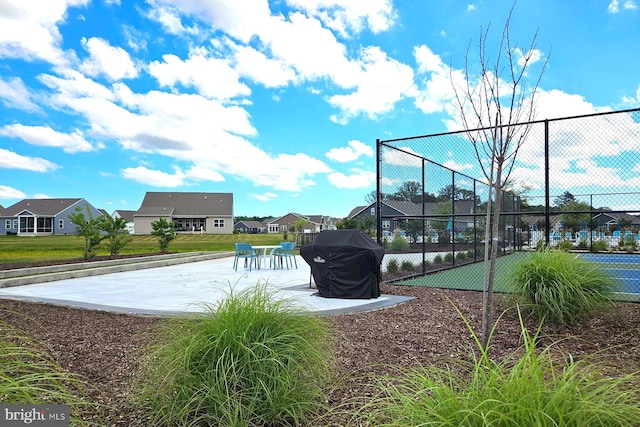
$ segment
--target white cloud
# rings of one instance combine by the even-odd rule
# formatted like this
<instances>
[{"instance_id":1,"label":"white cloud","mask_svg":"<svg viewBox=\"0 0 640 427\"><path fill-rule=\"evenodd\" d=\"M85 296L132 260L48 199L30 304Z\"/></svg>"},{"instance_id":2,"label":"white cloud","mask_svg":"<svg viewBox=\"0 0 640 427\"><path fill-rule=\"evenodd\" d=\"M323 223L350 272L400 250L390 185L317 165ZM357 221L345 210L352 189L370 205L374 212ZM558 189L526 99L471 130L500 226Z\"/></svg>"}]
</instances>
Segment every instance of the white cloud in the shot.
<instances>
[{"instance_id":1,"label":"white cloud","mask_svg":"<svg viewBox=\"0 0 640 427\"><path fill-rule=\"evenodd\" d=\"M7 186L3 185L0 185L0 199L21 199L26 198L26 194L19 190L12 187Z\"/></svg>"},{"instance_id":2,"label":"white cloud","mask_svg":"<svg viewBox=\"0 0 640 427\"><path fill-rule=\"evenodd\" d=\"M364 188L369 187L376 181L376 174L375 172L358 169L352 169L351 174L347 174L340 172L333 172L328 174L327 177L331 183L333 185L337 188L348 188L352 189L357 188Z\"/></svg>"},{"instance_id":3,"label":"white cloud","mask_svg":"<svg viewBox=\"0 0 640 427\"><path fill-rule=\"evenodd\" d=\"M23 156L8 150L0 148L0 168L13 169L19 169L37 172L48 172L56 170L59 166L54 163L42 158Z\"/></svg>"},{"instance_id":4,"label":"white cloud","mask_svg":"<svg viewBox=\"0 0 640 427\"><path fill-rule=\"evenodd\" d=\"M184 185L184 173L177 168L173 174L171 174L156 170L152 170L142 166L134 168L127 168L122 171L122 175L125 179L129 179L143 184L155 187L162 187L175 188Z\"/></svg>"},{"instance_id":5,"label":"white cloud","mask_svg":"<svg viewBox=\"0 0 640 427\"><path fill-rule=\"evenodd\" d=\"M82 43L83 47L89 52L90 58L84 60L80 66L81 71L93 77L104 75L109 81L115 81L127 78L137 78L138 72L128 53L123 48L111 46L108 41L95 37L89 39L83 38Z\"/></svg>"},{"instance_id":6,"label":"white cloud","mask_svg":"<svg viewBox=\"0 0 640 427\"><path fill-rule=\"evenodd\" d=\"M618 13L619 11L619 1L617 0L612 0L610 4L608 6L608 12L611 13Z\"/></svg>"},{"instance_id":7,"label":"white cloud","mask_svg":"<svg viewBox=\"0 0 640 427\"><path fill-rule=\"evenodd\" d=\"M40 111L40 107L32 101L31 94L24 84L21 78L15 77L6 80L0 77L0 99L2 99L5 106L20 109L29 112L33 112Z\"/></svg>"},{"instance_id":8,"label":"white cloud","mask_svg":"<svg viewBox=\"0 0 640 427\"><path fill-rule=\"evenodd\" d=\"M434 53L428 46L424 45L414 47L414 54L418 67L418 75L425 76L418 94L415 100L415 106L426 114L447 111L447 107L451 110L452 101L455 97L455 93L453 89L452 76L456 85L460 86L465 81L462 73L458 70L451 71L450 67L444 64L439 56Z\"/></svg>"},{"instance_id":9,"label":"white cloud","mask_svg":"<svg viewBox=\"0 0 640 427\"><path fill-rule=\"evenodd\" d=\"M258 194L254 193L248 194L248 197L257 200L265 202L269 201L277 197L277 194L270 192L266 192L262 194Z\"/></svg>"},{"instance_id":10,"label":"white cloud","mask_svg":"<svg viewBox=\"0 0 640 427\"><path fill-rule=\"evenodd\" d=\"M422 167L422 155L415 152L412 148L408 147L395 147L398 149L392 150L384 150L382 154L384 163L389 165L411 167Z\"/></svg>"},{"instance_id":11,"label":"white cloud","mask_svg":"<svg viewBox=\"0 0 640 427\"><path fill-rule=\"evenodd\" d=\"M349 162L358 159L361 155L372 157L375 151L371 147L360 141L356 140L350 140L347 147L333 148L324 155L330 159L342 163Z\"/></svg>"},{"instance_id":12,"label":"white cloud","mask_svg":"<svg viewBox=\"0 0 640 427\"><path fill-rule=\"evenodd\" d=\"M416 89L413 79L413 70L407 65L388 57L385 52L376 47L364 48L361 54L360 65L361 69L356 90L347 95L332 95L327 99L331 105L340 109L340 113L329 117L336 123L345 124L352 118L362 114L374 119L379 115L392 111L398 101L416 94ZM389 76L395 76L391 80Z\"/></svg>"},{"instance_id":13,"label":"white cloud","mask_svg":"<svg viewBox=\"0 0 640 427\"><path fill-rule=\"evenodd\" d=\"M618 0L612 0L608 6L608 12L611 13L615 14L620 12L620 1ZM622 5L623 9L628 10L633 10L637 8L635 1L631 0L625 0Z\"/></svg>"},{"instance_id":14,"label":"white cloud","mask_svg":"<svg viewBox=\"0 0 640 427\"><path fill-rule=\"evenodd\" d=\"M515 56L517 59L517 64L521 67L526 66L524 65L530 66L541 60L543 56L543 52L538 49L534 49L530 50L525 54L520 48L515 48L514 51Z\"/></svg>"},{"instance_id":15,"label":"white cloud","mask_svg":"<svg viewBox=\"0 0 640 427\"><path fill-rule=\"evenodd\" d=\"M32 145L50 147L61 147L66 153L71 153L93 151L94 147L85 139L79 130L75 130L71 133L62 133L45 126L26 126L19 124L3 126L0 130L0 135L18 138Z\"/></svg>"},{"instance_id":16,"label":"white cloud","mask_svg":"<svg viewBox=\"0 0 640 427\"><path fill-rule=\"evenodd\" d=\"M156 78L160 86L173 87L180 84L187 88L194 87L204 97L223 100L250 95L251 91L247 85L239 81L239 74L224 60L208 57L204 48L194 50L190 53L189 58L184 61L172 54L163 55L163 62L153 61L149 66L149 73Z\"/></svg>"},{"instance_id":17,"label":"white cloud","mask_svg":"<svg viewBox=\"0 0 640 427\"><path fill-rule=\"evenodd\" d=\"M64 22L68 8L86 5L89 0L42 0L35 3L21 0L4 0L0 6L0 57L19 58L29 60L41 59L53 64L60 65L66 63L65 55L60 47L61 37L57 26Z\"/></svg>"},{"instance_id":18,"label":"white cloud","mask_svg":"<svg viewBox=\"0 0 640 427\"><path fill-rule=\"evenodd\" d=\"M342 0L287 0L287 5L303 10L310 15L319 19L327 26L345 36L352 32L358 34L366 28L374 33L379 33L387 30L394 24L397 17L391 0L346 1Z\"/></svg>"}]
</instances>

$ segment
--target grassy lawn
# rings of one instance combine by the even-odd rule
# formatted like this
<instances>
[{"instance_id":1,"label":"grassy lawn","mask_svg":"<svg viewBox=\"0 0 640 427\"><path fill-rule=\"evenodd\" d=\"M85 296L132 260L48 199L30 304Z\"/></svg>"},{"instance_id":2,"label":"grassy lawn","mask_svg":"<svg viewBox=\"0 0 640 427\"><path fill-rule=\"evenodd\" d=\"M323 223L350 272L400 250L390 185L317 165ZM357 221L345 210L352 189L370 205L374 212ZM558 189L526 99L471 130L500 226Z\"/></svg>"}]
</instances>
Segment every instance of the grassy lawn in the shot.
<instances>
[{"instance_id":1,"label":"grassy lawn","mask_svg":"<svg viewBox=\"0 0 640 427\"><path fill-rule=\"evenodd\" d=\"M0 263L33 262L79 258L83 256L84 241L82 237L66 235L52 236L25 237L13 236L0 236ZM234 242L247 242L257 245L270 245L279 244L283 239L283 234L277 234L239 234L227 235L189 234L179 235L169 244L169 252L197 252L206 251L219 252L234 251ZM159 252L158 238L150 235L132 235L132 241L121 251L122 255L138 254ZM110 255L105 246L98 251L97 255Z\"/></svg>"}]
</instances>

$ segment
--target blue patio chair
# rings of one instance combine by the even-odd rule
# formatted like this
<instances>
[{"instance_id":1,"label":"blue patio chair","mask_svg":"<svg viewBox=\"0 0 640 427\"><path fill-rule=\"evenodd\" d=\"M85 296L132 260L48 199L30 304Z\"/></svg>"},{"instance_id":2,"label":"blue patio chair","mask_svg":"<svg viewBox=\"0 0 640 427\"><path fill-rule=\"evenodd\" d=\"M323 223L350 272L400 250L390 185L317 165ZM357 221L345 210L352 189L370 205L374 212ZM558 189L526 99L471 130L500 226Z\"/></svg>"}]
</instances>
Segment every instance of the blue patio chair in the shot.
<instances>
[{"instance_id":1,"label":"blue patio chair","mask_svg":"<svg viewBox=\"0 0 640 427\"><path fill-rule=\"evenodd\" d=\"M280 242L280 248L276 248L272 253L273 263L273 267L275 268L279 265L281 269L285 264L288 270L290 266L294 265L297 270L297 263L295 255L295 242Z\"/></svg>"},{"instance_id":2,"label":"blue patio chair","mask_svg":"<svg viewBox=\"0 0 640 427\"><path fill-rule=\"evenodd\" d=\"M249 266L250 272L252 268L252 263L256 263L257 267L259 259L257 253L250 243L235 243L236 252L234 259L234 270L238 271L237 270L238 262L239 259L244 259L244 264L245 269Z\"/></svg>"}]
</instances>

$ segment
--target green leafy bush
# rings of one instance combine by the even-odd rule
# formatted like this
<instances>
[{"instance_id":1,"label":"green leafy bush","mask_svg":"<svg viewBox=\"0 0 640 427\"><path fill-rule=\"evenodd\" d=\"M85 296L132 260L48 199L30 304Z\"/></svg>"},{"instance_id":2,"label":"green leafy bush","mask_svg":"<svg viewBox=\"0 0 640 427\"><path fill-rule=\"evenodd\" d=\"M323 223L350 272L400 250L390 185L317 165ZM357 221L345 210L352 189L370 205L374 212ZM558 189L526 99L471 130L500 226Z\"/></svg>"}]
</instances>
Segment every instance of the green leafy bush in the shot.
<instances>
[{"instance_id":1,"label":"green leafy bush","mask_svg":"<svg viewBox=\"0 0 640 427\"><path fill-rule=\"evenodd\" d=\"M415 268L414 267L413 263L407 260L404 261L403 260L400 266L401 270L406 271L411 271Z\"/></svg>"},{"instance_id":2,"label":"green leafy bush","mask_svg":"<svg viewBox=\"0 0 640 427\"><path fill-rule=\"evenodd\" d=\"M599 240L592 242L591 248L591 252L607 252L609 248L606 242L602 240Z\"/></svg>"},{"instance_id":3,"label":"green leafy bush","mask_svg":"<svg viewBox=\"0 0 640 427\"><path fill-rule=\"evenodd\" d=\"M434 257L433 262L435 264L439 264L443 263L443 259L442 255L439 254Z\"/></svg>"},{"instance_id":4,"label":"green leafy bush","mask_svg":"<svg viewBox=\"0 0 640 427\"><path fill-rule=\"evenodd\" d=\"M540 331L531 337L520 316L523 346L502 361L491 360L470 326L467 324L478 345L479 356L473 356L468 367L463 361L452 369L450 365L444 368L433 365L410 369L399 369L396 375L380 378L376 382L379 392L365 404L357 401L358 408L350 425L383 426L391 427L422 426L456 427L463 426L565 426L569 427L596 426L640 426L639 392L632 386L640 380L638 373L616 378L601 374L599 366L585 359L579 362L563 357L555 358L551 346L539 351L536 347Z\"/></svg>"},{"instance_id":5,"label":"green leafy bush","mask_svg":"<svg viewBox=\"0 0 640 427\"><path fill-rule=\"evenodd\" d=\"M558 250L569 252L574 249L572 241L567 240L563 240L558 246Z\"/></svg>"},{"instance_id":6,"label":"green leafy bush","mask_svg":"<svg viewBox=\"0 0 640 427\"><path fill-rule=\"evenodd\" d=\"M611 303L611 294L615 289L617 282L596 264L588 262L576 255L561 251L546 250L532 253L528 258L517 265L512 273L515 294L536 313L539 318L555 323L573 325Z\"/></svg>"},{"instance_id":7,"label":"green leafy bush","mask_svg":"<svg viewBox=\"0 0 640 427\"><path fill-rule=\"evenodd\" d=\"M444 262L451 262L453 259L453 254L450 252L449 252L445 254L444 259L443 257Z\"/></svg>"},{"instance_id":8,"label":"green leafy bush","mask_svg":"<svg viewBox=\"0 0 640 427\"><path fill-rule=\"evenodd\" d=\"M167 253L169 245L176 237L176 233L174 224L169 222L164 218L160 218L151 223L152 229L151 235L156 236L162 253Z\"/></svg>"},{"instance_id":9,"label":"green leafy bush","mask_svg":"<svg viewBox=\"0 0 640 427\"><path fill-rule=\"evenodd\" d=\"M465 251L458 251L460 252L456 252L455 258L458 260L465 260L467 256Z\"/></svg>"},{"instance_id":10,"label":"green leafy bush","mask_svg":"<svg viewBox=\"0 0 640 427\"><path fill-rule=\"evenodd\" d=\"M333 339L329 333L331 329L324 318L302 315L290 309L286 300L276 300L266 289L266 284L229 296L216 307L210 307L206 314L167 319L157 329L151 345L143 355L142 371L137 388L143 401L151 405L154 425L216 425L235 426L300 424L305 418L325 409L325 386L330 382L334 372Z\"/></svg>"},{"instance_id":11,"label":"green leafy bush","mask_svg":"<svg viewBox=\"0 0 640 427\"><path fill-rule=\"evenodd\" d=\"M391 242L389 246L389 249L393 251L401 251L409 249L409 245L408 241L404 238L400 236L396 236Z\"/></svg>"},{"instance_id":12,"label":"green leafy bush","mask_svg":"<svg viewBox=\"0 0 640 427\"><path fill-rule=\"evenodd\" d=\"M396 259L390 259L388 263L387 264L386 269L387 273L394 274L398 272L399 271L399 267L398 263Z\"/></svg>"}]
</instances>

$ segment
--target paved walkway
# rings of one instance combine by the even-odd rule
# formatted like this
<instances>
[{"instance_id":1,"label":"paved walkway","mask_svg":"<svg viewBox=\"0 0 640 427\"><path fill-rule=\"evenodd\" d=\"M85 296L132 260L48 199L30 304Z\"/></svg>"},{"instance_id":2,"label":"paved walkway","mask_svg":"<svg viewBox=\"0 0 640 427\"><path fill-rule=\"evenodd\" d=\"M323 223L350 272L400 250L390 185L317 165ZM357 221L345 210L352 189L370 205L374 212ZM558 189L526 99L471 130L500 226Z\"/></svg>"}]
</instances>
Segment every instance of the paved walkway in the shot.
<instances>
[{"instance_id":1,"label":"paved walkway","mask_svg":"<svg viewBox=\"0 0 640 427\"><path fill-rule=\"evenodd\" d=\"M201 312L205 310L204 305L214 305L233 292L241 292L257 285L264 285L279 298L287 298L293 309L320 314L337 314L370 310L401 303L411 298L387 295L372 299L346 299L317 297L315 285L310 289L310 267L301 257L297 256L298 268L275 270L271 269L249 270L240 267L235 272L233 268L233 257L227 257L152 268L82 277L10 287L0 288L0 298L10 298L116 312L146 315L172 315L188 312Z\"/></svg>"}]
</instances>

